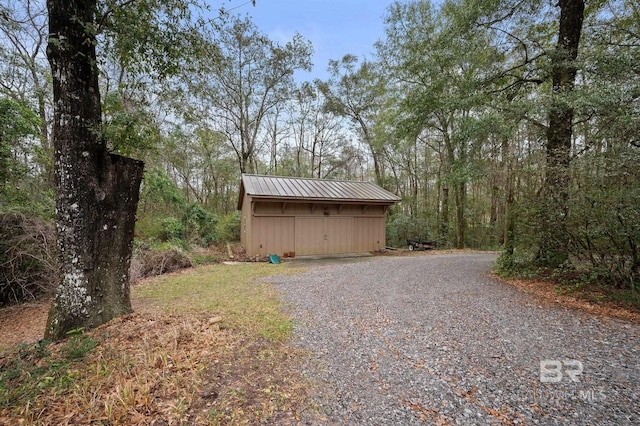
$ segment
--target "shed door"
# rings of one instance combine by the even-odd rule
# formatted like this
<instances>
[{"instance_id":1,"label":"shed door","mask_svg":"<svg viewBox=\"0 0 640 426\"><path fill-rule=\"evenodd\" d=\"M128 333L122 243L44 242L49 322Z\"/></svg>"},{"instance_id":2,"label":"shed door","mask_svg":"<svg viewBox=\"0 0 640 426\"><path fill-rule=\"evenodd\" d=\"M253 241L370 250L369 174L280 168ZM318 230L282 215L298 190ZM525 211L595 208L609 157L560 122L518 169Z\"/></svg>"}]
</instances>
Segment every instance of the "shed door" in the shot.
<instances>
[{"instance_id":1,"label":"shed door","mask_svg":"<svg viewBox=\"0 0 640 426\"><path fill-rule=\"evenodd\" d=\"M324 254L325 243L324 236L325 236L324 227L325 217L295 217L295 249L296 255L305 255Z\"/></svg>"},{"instance_id":2,"label":"shed door","mask_svg":"<svg viewBox=\"0 0 640 426\"><path fill-rule=\"evenodd\" d=\"M325 253L328 254L352 253L354 248L353 234L354 232L352 217L326 217L326 240Z\"/></svg>"},{"instance_id":3,"label":"shed door","mask_svg":"<svg viewBox=\"0 0 640 426\"><path fill-rule=\"evenodd\" d=\"M286 252L294 250L294 217L275 217L255 217L252 235L253 237L252 246L256 253L262 255L277 254L281 255Z\"/></svg>"},{"instance_id":4,"label":"shed door","mask_svg":"<svg viewBox=\"0 0 640 426\"><path fill-rule=\"evenodd\" d=\"M354 251L354 245L353 236L354 230L352 217L296 217L295 222L295 249L296 255L318 255L327 254L350 253Z\"/></svg>"}]
</instances>

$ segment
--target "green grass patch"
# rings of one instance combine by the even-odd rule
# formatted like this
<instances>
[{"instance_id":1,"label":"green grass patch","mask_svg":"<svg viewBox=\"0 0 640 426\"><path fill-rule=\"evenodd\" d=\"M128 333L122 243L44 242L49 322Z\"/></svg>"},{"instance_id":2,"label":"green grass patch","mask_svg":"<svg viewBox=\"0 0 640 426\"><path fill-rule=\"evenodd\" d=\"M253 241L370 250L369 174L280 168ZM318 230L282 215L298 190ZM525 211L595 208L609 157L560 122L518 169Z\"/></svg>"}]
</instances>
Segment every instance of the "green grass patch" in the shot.
<instances>
[{"instance_id":1,"label":"green grass patch","mask_svg":"<svg viewBox=\"0 0 640 426\"><path fill-rule=\"evenodd\" d=\"M48 347L48 342L42 341L36 345L29 346L25 345L18 347L14 353L7 357L6 362L0 363L0 408L7 408L18 402L32 399L48 388L56 388L58 392L63 392L71 386L77 377L78 370L74 367L90 352L96 347L97 343L91 336L75 335L63 343L58 355L53 356Z\"/></svg>"},{"instance_id":2,"label":"green grass patch","mask_svg":"<svg viewBox=\"0 0 640 426\"><path fill-rule=\"evenodd\" d=\"M275 341L289 338L292 328L290 317L282 312L282 305L271 285L264 282L263 278L278 274L292 274L299 273L301 269L287 268L283 266L263 263L243 263L234 265L218 264L201 266L172 276L161 276L132 289L132 297L145 304L172 314L203 312L210 312L212 316L219 315L223 318L222 326L251 335L265 337Z\"/></svg>"}]
</instances>

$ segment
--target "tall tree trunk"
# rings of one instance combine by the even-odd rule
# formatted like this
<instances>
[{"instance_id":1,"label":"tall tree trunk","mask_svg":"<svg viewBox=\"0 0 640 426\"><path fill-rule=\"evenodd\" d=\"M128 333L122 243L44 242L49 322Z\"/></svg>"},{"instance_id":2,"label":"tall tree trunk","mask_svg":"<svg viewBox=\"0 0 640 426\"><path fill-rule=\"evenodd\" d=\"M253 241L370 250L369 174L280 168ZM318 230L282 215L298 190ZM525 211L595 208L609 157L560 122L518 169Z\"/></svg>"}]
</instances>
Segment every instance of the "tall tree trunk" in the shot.
<instances>
[{"instance_id":1,"label":"tall tree trunk","mask_svg":"<svg viewBox=\"0 0 640 426\"><path fill-rule=\"evenodd\" d=\"M441 205L440 209L441 213L439 236L440 241L437 243L440 245L449 245L449 189L447 185L443 185L441 189Z\"/></svg>"},{"instance_id":2,"label":"tall tree trunk","mask_svg":"<svg viewBox=\"0 0 640 426\"><path fill-rule=\"evenodd\" d=\"M513 257L515 249L515 225L516 221L514 195L514 178L512 170L509 170L507 174L506 201L505 199L505 223L503 240L504 238L504 255L508 258L509 264L513 263Z\"/></svg>"},{"instance_id":3,"label":"tall tree trunk","mask_svg":"<svg viewBox=\"0 0 640 426\"><path fill-rule=\"evenodd\" d=\"M53 78L54 100L54 118L53 135L55 154L56 218L61 265L61 281L51 307L44 338L55 340L65 337L67 330L95 327L117 316L130 312L129 274L136 210L143 169L142 162L110 154L100 136L101 112L95 49L94 18L96 10L96 0L48 0L50 39L47 51Z\"/></svg>"},{"instance_id":4,"label":"tall tree trunk","mask_svg":"<svg viewBox=\"0 0 640 426\"><path fill-rule=\"evenodd\" d=\"M544 266L557 267L568 259L568 235L566 227L568 208L569 172L574 110L567 97L573 91L577 70L575 61L577 57L584 13L584 0L559 0L560 12L559 32L557 46L551 58L552 62L553 95L548 117L549 123L547 134L546 161L547 159L544 193L544 202L542 210L542 229L538 260Z\"/></svg>"},{"instance_id":5,"label":"tall tree trunk","mask_svg":"<svg viewBox=\"0 0 640 426\"><path fill-rule=\"evenodd\" d=\"M515 246L515 212L514 179L513 162L510 143L508 138L504 138L502 142L503 170L503 174L505 177L505 209L504 214L505 218L504 227L504 232L502 238L504 246L503 256L507 256L510 263L513 262L513 257Z\"/></svg>"},{"instance_id":6,"label":"tall tree trunk","mask_svg":"<svg viewBox=\"0 0 640 426\"><path fill-rule=\"evenodd\" d=\"M384 187L383 183L384 179L382 175L382 172L380 164L380 154L376 146L370 131L367 125L364 120L360 116L357 119L360 125L361 129L363 133L364 140L368 147L374 164L375 182L378 186Z\"/></svg>"},{"instance_id":7,"label":"tall tree trunk","mask_svg":"<svg viewBox=\"0 0 640 426\"><path fill-rule=\"evenodd\" d=\"M495 180L497 180L494 175L492 178L490 193L490 206L489 223L489 227L492 232L491 241L495 240L494 239L495 230L498 220L498 214L500 199L500 188Z\"/></svg>"},{"instance_id":8,"label":"tall tree trunk","mask_svg":"<svg viewBox=\"0 0 640 426\"><path fill-rule=\"evenodd\" d=\"M461 182L456 185L455 190L456 212L456 249L463 249L465 244L464 240L465 236L466 222L465 213L464 215L466 200L466 184L463 182Z\"/></svg>"}]
</instances>

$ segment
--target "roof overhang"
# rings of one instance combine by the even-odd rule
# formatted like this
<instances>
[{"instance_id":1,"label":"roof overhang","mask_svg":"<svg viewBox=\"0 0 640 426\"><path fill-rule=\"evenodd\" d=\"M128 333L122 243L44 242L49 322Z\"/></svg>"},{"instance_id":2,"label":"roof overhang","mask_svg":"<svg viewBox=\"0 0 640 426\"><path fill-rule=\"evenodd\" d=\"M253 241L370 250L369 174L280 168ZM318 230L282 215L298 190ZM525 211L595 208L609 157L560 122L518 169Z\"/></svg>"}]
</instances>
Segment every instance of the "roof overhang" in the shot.
<instances>
[{"instance_id":1,"label":"roof overhang","mask_svg":"<svg viewBox=\"0 0 640 426\"><path fill-rule=\"evenodd\" d=\"M340 186L350 185L352 187L357 186L359 190L362 187L367 187L366 191L331 190L317 191L319 190L297 191L298 195L289 196L278 190L264 191L264 184L261 188L255 184L255 179L268 179L284 181L289 182L293 181L302 182L309 186L316 185L316 180L307 178L288 178L252 175L243 175L240 182L240 188L237 208L241 211L244 201L245 194L255 200L266 202L307 203L317 204L321 203L328 204L352 204L369 205L390 206L400 201L400 197L385 190L373 184L369 183L346 181L334 181L317 179L326 189L327 185ZM339 196L312 196L318 193L324 195L322 192L336 194ZM255 187L257 193L247 192L247 188L251 191L251 187ZM251 179L249 187L245 186L245 179ZM344 195L360 195L361 192L364 197L349 197ZM307 192L307 194L300 194L300 192ZM373 195L381 198L372 198ZM282 185L278 188L282 189Z\"/></svg>"},{"instance_id":2,"label":"roof overhang","mask_svg":"<svg viewBox=\"0 0 640 426\"><path fill-rule=\"evenodd\" d=\"M352 199L321 198L280 197L276 197L256 195L246 194L252 197L252 201L273 202L302 203L334 204L356 204L363 205L361 204L376 205L392 205L396 203L396 201L380 200Z\"/></svg>"}]
</instances>

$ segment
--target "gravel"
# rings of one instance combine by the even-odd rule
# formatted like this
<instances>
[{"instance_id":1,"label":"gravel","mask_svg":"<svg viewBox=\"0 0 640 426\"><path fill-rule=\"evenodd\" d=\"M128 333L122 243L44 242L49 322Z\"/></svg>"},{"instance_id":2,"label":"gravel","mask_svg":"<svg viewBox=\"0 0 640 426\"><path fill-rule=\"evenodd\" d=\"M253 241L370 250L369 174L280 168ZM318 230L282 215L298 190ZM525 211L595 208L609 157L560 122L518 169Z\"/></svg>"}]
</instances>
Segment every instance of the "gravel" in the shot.
<instances>
[{"instance_id":1,"label":"gravel","mask_svg":"<svg viewBox=\"0 0 640 426\"><path fill-rule=\"evenodd\" d=\"M640 424L639 325L595 316L579 311L544 305L537 299L491 278L486 274L496 258L493 254L440 254L405 257L376 257L361 261L308 265L306 273L273 278L295 320L294 343L310 353L300 367L316 387L313 406L301 419L306 424L440 424L481 425L494 424L623 425ZM545 362L545 381L541 382L541 360Z\"/></svg>"}]
</instances>

